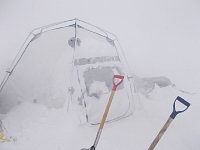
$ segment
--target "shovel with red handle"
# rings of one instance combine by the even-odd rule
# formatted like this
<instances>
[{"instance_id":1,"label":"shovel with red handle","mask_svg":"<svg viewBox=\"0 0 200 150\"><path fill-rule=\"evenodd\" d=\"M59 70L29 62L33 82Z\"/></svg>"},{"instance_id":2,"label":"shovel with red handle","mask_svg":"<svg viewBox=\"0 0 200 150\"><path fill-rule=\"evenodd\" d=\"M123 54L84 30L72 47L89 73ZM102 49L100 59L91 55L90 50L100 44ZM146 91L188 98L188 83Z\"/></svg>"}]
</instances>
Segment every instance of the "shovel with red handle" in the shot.
<instances>
[{"instance_id":1,"label":"shovel with red handle","mask_svg":"<svg viewBox=\"0 0 200 150\"><path fill-rule=\"evenodd\" d=\"M114 75L113 80L113 86L111 94L105 110L98 130L94 143L90 148L83 148L80 150L95 150L97 146L98 142L100 138L100 136L102 132L107 116L112 102L114 95L118 86L123 82L124 76L118 75Z\"/></svg>"},{"instance_id":2,"label":"shovel with red handle","mask_svg":"<svg viewBox=\"0 0 200 150\"><path fill-rule=\"evenodd\" d=\"M185 111L189 108L190 104L190 103L186 101L182 98L178 96L174 102L173 107L173 111L165 124L156 137L148 149L149 150L153 150L163 135L173 120L176 116L176 115ZM176 108L176 102L178 101L184 105L186 106L186 108L180 111L177 111Z\"/></svg>"}]
</instances>

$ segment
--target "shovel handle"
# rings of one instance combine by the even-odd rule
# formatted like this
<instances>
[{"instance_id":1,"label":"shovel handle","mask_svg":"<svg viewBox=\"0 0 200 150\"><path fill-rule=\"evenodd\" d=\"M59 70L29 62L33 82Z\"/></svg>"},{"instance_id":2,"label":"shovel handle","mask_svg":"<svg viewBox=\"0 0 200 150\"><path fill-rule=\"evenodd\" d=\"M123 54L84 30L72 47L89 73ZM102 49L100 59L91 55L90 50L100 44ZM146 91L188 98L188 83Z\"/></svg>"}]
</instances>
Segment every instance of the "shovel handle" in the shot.
<instances>
[{"instance_id":1,"label":"shovel handle","mask_svg":"<svg viewBox=\"0 0 200 150\"><path fill-rule=\"evenodd\" d=\"M175 99L173 106L173 111L170 116L173 120L176 116L176 115L185 111L189 108L190 104L190 103L185 100L179 96ZM180 111L177 111L176 108L176 102L178 101L184 105L186 106L186 108Z\"/></svg>"},{"instance_id":2,"label":"shovel handle","mask_svg":"<svg viewBox=\"0 0 200 150\"><path fill-rule=\"evenodd\" d=\"M104 112L102 120L100 124L100 129L103 129L103 127L107 117L111 104L116 90L118 86L119 85L123 82L124 76L120 75L114 75L113 78L113 88L111 94L109 98L109 100L106 106L106 108ZM118 79L119 79L118 82L117 84L115 80Z\"/></svg>"},{"instance_id":3,"label":"shovel handle","mask_svg":"<svg viewBox=\"0 0 200 150\"><path fill-rule=\"evenodd\" d=\"M165 132L168 128L171 123L176 116L176 115L185 111L189 108L190 104L190 103L186 101L182 98L178 96L175 100L173 104L173 111L165 124L156 137L148 149L149 150L153 150L161 138L164 134ZM186 108L180 111L177 111L176 108L176 101L178 101L182 103L182 104L186 106Z\"/></svg>"},{"instance_id":4,"label":"shovel handle","mask_svg":"<svg viewBox=\"0 0 200 150\"><path fill-rule=\"evenodd\" d=\"M114 75L113 80L113 89L111 90L116 91L117 87L123 82L124 76L120 75ZM117 79L119 79L119 82L117 83L114 81Z\"/></svg>"},{"instance_id":5,"label":"shovel handle","mask_svg":"<svg viewBox=\"0 0 200 150\"><path fill-rule=\"evenodd\" d=\"M119 85L123 82L124 76L120 75L114 75L113 78L113 88L111 94L109 98L109 100L106 106L101 122L98 130L94 144L89 150L93 150L93 149L95 150L96 147L100 138L101 133L103 129L107 116L112 102L114 95L118 86ZM118 80L115 79L120 79Z\"/></svg>"},{"instance_id":6,"label":"shovel handle","mask_svg":"<svg viewBox=\"0 0 200 150\"><path fill-rule=\"evenodd\" d=\"M153 150L164 134L165 132L166 131L173 120L170 116L165 124L159 132L155 139L154 140L151 144L149 148L147 149L149 150Z\"/></svg>"}]
</instances>

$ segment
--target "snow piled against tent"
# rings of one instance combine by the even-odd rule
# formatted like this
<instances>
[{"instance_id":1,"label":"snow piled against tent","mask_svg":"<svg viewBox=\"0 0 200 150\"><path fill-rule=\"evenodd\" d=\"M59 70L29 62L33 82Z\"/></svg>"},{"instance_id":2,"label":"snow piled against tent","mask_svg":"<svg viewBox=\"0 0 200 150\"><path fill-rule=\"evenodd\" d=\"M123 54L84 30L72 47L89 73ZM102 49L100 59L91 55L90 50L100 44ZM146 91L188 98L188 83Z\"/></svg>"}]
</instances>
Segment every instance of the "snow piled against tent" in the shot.
<instances>
[{"instance_id":1,"label":"snow piled against tent","mask_svg":"<svg viewBox=\"0 0 200 150\"><path fill-rule=\"evenodd\" d=\"M113 149L117 150L128 149L147 149L150 144L169 116L172 110L172 104L177 95L182 96L192 104L190 108L185 112L177 117L169 128L164 136L156 148L164 150L173 149L189 150L188 149L198 150L200 146L198 141L200 136L199 129L200 123L197 121L200 104L198 101L200 97L200 94L185 94L169 86L164 88L156 86L154 90L150 92L148 98L142 94L137 94L137 102L135 105L136 109L132 116L114 123L110 123L106 124L99 143L98 149L108 150ZM62 109L50 109L40 104L22 103L9 113L3 120L4 123L10 135L16 138L16 142L2 143L0 145L0 150L53 150L64 150L68 149L72 150L90 147L93 143L98 127L80 123L80 119L75 111L67 112L65 107Z\"/></svg>"}]
</instances>

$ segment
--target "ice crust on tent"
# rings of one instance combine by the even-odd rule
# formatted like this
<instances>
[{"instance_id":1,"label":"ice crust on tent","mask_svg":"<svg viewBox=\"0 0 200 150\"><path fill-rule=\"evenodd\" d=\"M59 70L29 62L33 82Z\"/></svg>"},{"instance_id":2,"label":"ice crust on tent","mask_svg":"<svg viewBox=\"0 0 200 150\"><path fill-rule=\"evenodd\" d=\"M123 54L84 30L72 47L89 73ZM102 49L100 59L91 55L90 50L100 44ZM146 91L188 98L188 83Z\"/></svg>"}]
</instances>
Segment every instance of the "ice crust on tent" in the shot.
<instances>
[{"instance_id":1,"label":"ice crust on tent","mask_svg":"<svg viewBox=\"0 0 200 150\"><path fill-rule=\"evenodd\" d=\"M59 23L36 29L30 35L10 68L8 73L0 87L0 113L7 113L14 107L26 101L43 104L51 108L61 108L70 103L70 107L75 107L80 111L80 115L86 116L86 121L92 123L97 123L99 122L110 94L112 87L112 79L114 74L120 74L125 76L124 82L116 93L108 118L108 120L113 120L131 114L133 101L130 81L128 79L128 74L124 59L115 36L83 21L76 19L73 20Z\"/></svg>"}]
</instances>

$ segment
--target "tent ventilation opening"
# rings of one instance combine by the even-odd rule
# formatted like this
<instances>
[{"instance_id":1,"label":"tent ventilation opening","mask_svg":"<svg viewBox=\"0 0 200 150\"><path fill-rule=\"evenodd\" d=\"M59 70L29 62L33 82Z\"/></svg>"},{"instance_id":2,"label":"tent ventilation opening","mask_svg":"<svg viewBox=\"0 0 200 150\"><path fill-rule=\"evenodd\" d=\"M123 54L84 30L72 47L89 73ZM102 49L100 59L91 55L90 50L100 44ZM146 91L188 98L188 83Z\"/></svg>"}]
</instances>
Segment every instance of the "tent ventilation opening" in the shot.
<instances>
[{"instance_id":1,"label":"tent ventilation opening","mask_svg":"<svg viewBox=\"0 0 200 150\"><path fill-rule=\"evenodd\" d=\"M72 46L70 47L75 48L75 42L77 46L80 46L81 42L81 41L78 37L77 39L74 37L73 37L69 39L68 42L69 46ZM76 39L76 43L75 41Z\"/></svg>"}]
</instances>

